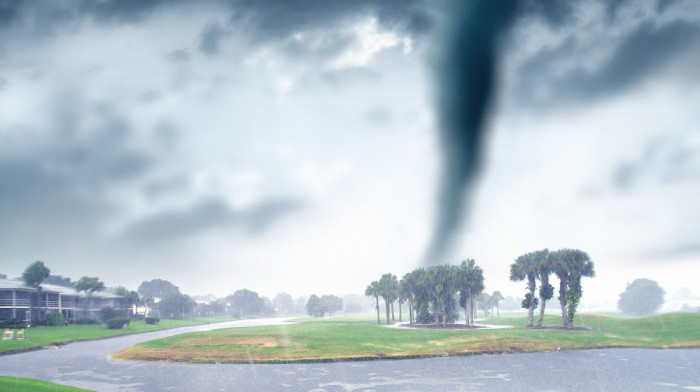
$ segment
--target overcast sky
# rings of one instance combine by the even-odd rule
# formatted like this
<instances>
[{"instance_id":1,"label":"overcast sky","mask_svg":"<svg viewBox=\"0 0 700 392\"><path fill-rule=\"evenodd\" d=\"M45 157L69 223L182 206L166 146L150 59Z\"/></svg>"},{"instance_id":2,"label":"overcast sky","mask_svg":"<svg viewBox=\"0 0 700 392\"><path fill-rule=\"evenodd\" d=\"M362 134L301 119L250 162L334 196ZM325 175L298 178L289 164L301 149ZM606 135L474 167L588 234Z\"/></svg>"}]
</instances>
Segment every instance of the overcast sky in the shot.
<instances>
[{"instance_id":1,"label":"overcast sky","mask_svg":"<svg viewBox=\"0 0 700 392\"><path fill-rule=\"evenodd\" d=\"M75 278L98 275L107 285L136 289L142 280L167 279L189 294L226 295L244 287L271 297L283 290L293 295L362 293L367 284L388 271L400 276L420 265L434 226L441 166L435 96L440 76L434 67L444 33L441 12L419 1L224 0L216 1L0 1L0 272L16 278L34 260L43 260L53 273ZM700 3L694 0L588 0L546 8L533 1L518 14L498 53L497 83L480 170L459 233L444 262L473 258L485 269L487 290L522 295L523 284L508 282L508 267L519 254L542 248L581 248L594 259L598 277L584 281L584 305L612 300L635 278L656 278L669 294L681 287L697 287L700 265Z\"/></svg>"}]
</instances>

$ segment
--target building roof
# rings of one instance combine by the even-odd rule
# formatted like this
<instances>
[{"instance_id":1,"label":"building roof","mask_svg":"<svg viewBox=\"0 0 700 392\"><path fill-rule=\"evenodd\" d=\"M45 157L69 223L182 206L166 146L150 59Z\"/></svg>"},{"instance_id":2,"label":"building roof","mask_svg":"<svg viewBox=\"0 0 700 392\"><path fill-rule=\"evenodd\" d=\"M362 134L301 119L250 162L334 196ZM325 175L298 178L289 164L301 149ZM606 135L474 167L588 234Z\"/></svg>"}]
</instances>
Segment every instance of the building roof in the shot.
<instances>
[{"instance_id":1,"label":"building roof","mask_svg":"<svg viewBox=\"0 0 700 392\"><path fill-rule=\"evenodd\" d=\"M49 284L41 284L41 287L44 292L51 293L56 293L61 295L81 297L86 297L86 293L77 291L73 288ZM25 285L21 280L13 279L0 279L0 290L6 289L19 290L33 291L33 288ZM93 292L92 295L93 298L120 298L122 297L109 291Z\"/></svg>"}]
</instances>

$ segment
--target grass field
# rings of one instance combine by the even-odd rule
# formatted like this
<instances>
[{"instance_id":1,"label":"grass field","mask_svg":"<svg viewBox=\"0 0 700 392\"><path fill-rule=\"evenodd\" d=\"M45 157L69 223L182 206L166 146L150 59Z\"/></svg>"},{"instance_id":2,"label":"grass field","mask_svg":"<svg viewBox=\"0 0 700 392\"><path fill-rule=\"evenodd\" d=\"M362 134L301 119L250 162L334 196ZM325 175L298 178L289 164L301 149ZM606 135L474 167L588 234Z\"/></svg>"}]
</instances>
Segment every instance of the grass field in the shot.
<instances>
[{"instance_id":1,"label":"grass field","mask_svg":"<svg viewBox=\"0 0 700 392\"><path fill-rule=\"evenodd\" d=\"M700 314L675 313L645 318L627 319L585 314L577 315L577 326L588 327L589 331L572 331L522 328L526 318L516 317L486 320L490 324L512 325L512 329L434 330L421 330L385 327L365 318L334 318L318 320L303 319L297 324L279 326L227 329L180 335L148 342L133 346L113 355L114 359L169 361L204 363L294 362L463 355L482 353L494 353L548 351L603 347L700 347ZM550 315L544 320L547 325L560 325L561 319Z\"/></svg>"},{"instance_id":2,"label":"grass field","mask_svg":"<svg viewBox=\"0 0 700 392\"><path fill-rule=\"evenodd\" d=\"M47 382L33 379L4 376L0 376L0 391L7 392L25 392L29 391L34 392L91 392L87 390Z\"/></svg>"},{"instance_id":3,"label":"grass field","mask_svg":"<svg viewBox=\"0 0 700 392\"><path fill-rule=\"evenodd\" d=\"M63 344L69 342L83 340L91 340L126 334L147 332L178 327L204 324L213 322L232 321L233 319L229 317L217 317L215 318L200 318L180 320L161 320L158 325L151 325L147 324L143 321L132 321L126 329L107 329L104 324L90 325L70 325L62 327L48 327L42 326L29 328L25 330L26 338L23 340L4 340L0 341L0 353L58 344Z\"/></svg>"}]
</instances>

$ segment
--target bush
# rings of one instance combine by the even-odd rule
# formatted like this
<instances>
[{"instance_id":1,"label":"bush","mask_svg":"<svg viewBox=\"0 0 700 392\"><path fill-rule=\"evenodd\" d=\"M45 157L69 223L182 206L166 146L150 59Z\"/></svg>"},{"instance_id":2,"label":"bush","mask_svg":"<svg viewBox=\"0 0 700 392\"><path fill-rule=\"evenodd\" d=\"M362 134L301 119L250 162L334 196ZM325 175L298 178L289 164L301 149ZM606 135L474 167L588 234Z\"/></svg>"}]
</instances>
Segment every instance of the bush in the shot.
<instances>
[{"instance_id":1,"label":"bush","mask_svg":"<svg viewBox=\"0 0 700 392\"><path fill-rule=\"evenodd\" d=\"M119 317L117 318L113 318L106 321L106 325L108 329L118 329L127 328L125 327L129 325L130 320L128 318L124 317Z\"/></svg>"},{"instance_id":2,"label":"bush","mask_svg":"<svg viewBox=\"0 0 700 392\"><path fill-rule=\"evenodd\" d=\"M0 321L0 329L10 328L11 329L19 329L26 328L26 321L22 319L10 319L8 320Z\"/></svg>"},{"instance_id":3,"label":"bush","mask_svg":"<svg viewBox=\"0 0 700 392\"><path fill-rule=\"evenodd\" d=\"M99 312L99 318L103 321L107 321L113 319L119 318L123 318L127 317L123 310L111 307L104 307L106 308L102 308Z\"/></svg>"},{"instance_id":4,"label":"bush","mask_svg":"<svg viewBox=\"0 0 700 392\"><path fill-rule=\"evenodd\" d=\"M154 325L158 325L159 324L160 318L156 317L145 317L145 319L144 319L146 324Z\"/></svg>"},{"instance_id":5,"label":"bush","mask_svg":"<svg viewBox=\"0 0 700 392\"><path fill-rule=\"evenodd\" d=\"M90 319L80 318L76 318L78 319L73 319L71 322L71 324L83 325L95 324L99 324L100 322L96 320Z\"/></svg>"},{"instance_id":6,"label":"bush","mask_svg":"<svg viewBox=\"0 0 700 392\"><path fill-rule=\"evenodd\" d=\"M64 316L60 313L56 312L51 312L46 314L46 321L48 326L61 326L65 325L65 320Z\"/></svg>"}]
</instances>

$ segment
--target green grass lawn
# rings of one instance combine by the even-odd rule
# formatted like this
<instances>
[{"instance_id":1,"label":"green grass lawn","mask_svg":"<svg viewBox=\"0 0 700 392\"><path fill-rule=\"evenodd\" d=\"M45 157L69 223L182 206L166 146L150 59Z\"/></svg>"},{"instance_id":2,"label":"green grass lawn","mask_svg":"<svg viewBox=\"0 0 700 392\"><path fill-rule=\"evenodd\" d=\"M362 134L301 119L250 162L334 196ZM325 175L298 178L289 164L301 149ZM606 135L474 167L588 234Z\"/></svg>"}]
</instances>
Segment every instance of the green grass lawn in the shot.
<instances>
[{"instance_id":1,"label":"green grass lawn","mask_svg":"<svg viewBox=\"0 0 700 392\"><path fill-rule=\"evenodd\" d=\"M126 329L107 329L104 324L88 325L71 325L60 327L52 327L42 326L25 329L26 338L22 340L17 339L0 341L0 352L12 351L64 343L81 340L91 340L126 334L147 332L178 327L204 324L213 322L232 321L233 319L229 317L212 317L208 318L201 318L178 320L161 320L158 325L151 325L147 324L143 321L132 321Z\"/></svg>"},{"instance_id":2,"label":"green grass lawn","mask_svg":"<svg viewBox=\"0 0 700 392\"><path fill-rule=\"evenodd\" d=\"M585 331L535 329L521 328L527 323L524 317L493 319L485 320L490 324L511 325L515 328L494 330L481 329L461 330L422 330L385 327L368 318L332 318L317 320L304 319L299 324L219 330L207 332L185 334L143 343L126 349L114 355L114 359L129 359L207 363L218 362L284 362L342 360L455 355L489 353L549 351L601 347L700 347L700 314L675 313L645 318L625 319L583 314L577 316L575 325L591 328ZM560 325L561 319L555 316L547 316L544 323L550 325Z\"/></svg>"},{"instance_id":3,"label":"green grass lawn","mask_svg":"<svg viewBox=\"0 0 700 392\"><path fill-rule=\"evenodd\" d=\"M9 392L24 392L28 391L37 392L90 392L90 391L83 389L61 385L33 379L4 376L0 376L0 391Z\"/></svg>"}]
</instances>

